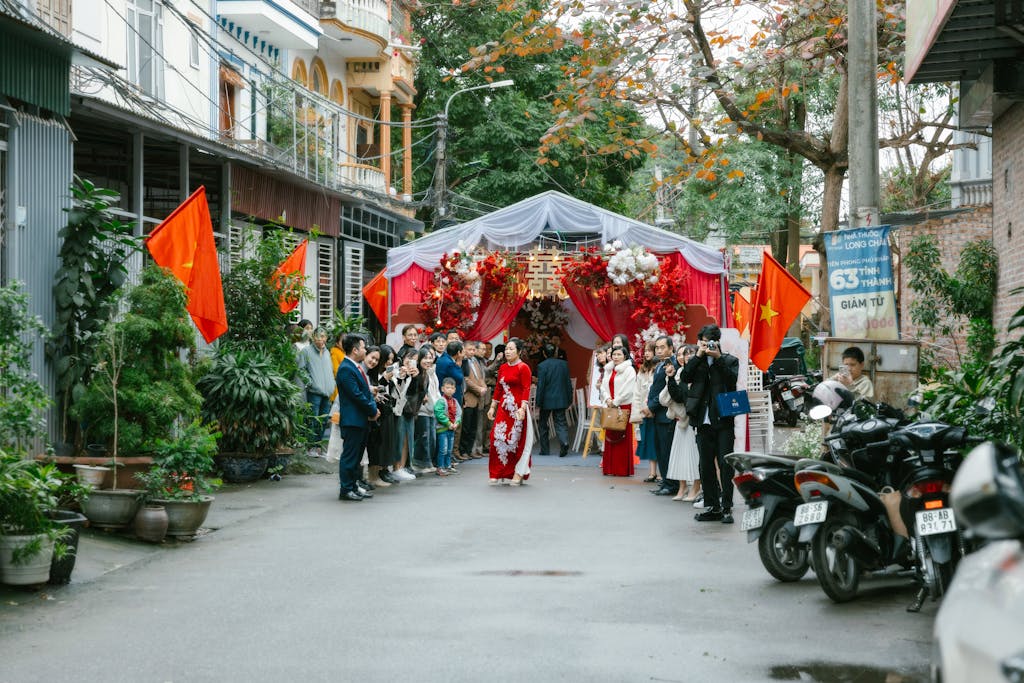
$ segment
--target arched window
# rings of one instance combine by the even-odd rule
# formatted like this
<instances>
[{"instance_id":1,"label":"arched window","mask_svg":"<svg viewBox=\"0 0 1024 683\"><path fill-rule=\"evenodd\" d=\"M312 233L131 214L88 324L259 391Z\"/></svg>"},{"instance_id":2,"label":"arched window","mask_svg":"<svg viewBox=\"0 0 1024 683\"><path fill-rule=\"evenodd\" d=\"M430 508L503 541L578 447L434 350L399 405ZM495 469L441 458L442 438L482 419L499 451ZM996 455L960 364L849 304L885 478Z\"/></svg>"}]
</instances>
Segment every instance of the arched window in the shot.
<instances>
[{"instance_id":1,"label":"arched window","mask_svg":"<svg viewBox=\"0 0 1024 683\"><path fill-rule=\"evenodd\" d=\"M301 58L297 58L293 63L292 74L292 79L304 86L308 86L308 79L306 66L304 62Z\"/></svg>"},{"instance_id":2,"label":"arched window","mask_svg":"<svg viewBox=\"0 0 1024 683\"><path fill-rule=\"evenodd\" d=\"M344 105L344 88L339 80L335 79L332 83L331 88L330 99L334 102L340 105Z\"/></svg>"},{"instance_id":3,"label":"arched window","mask_svg":"<svg viewBox=\"0 0 1024 683\"><path fill-rule=\"evenodd\" d=\"M328 86L329 82L326 71L325 65L319 57L315 57L311 62L310 71L310 79L309 88L315 92L326 97L328 93Z\"/></svg>"}]
</instances>

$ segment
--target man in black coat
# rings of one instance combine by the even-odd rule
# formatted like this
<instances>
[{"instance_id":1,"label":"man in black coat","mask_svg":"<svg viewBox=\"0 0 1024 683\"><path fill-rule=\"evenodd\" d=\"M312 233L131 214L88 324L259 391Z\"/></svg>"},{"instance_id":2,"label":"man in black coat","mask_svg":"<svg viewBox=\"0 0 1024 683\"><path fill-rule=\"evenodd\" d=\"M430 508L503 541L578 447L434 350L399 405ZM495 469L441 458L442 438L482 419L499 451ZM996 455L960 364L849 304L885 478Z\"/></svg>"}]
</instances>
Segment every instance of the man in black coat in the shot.
<instances>
[{"instance_id":1,"label":"man in black coat","mask_svg":"<svg viewBox=\"0 0 1024 683\"><path fill-rule=\"evenodd\" d=\"M573 388L568 363L557 356L558 350L552 343L543 345L542 352L544 359L539 365L537 371L537 385L536 404L540 410L539 433L540 453L545 454L549 448L549 417L553 419L555 430L560 446L559 457L565 457L568 452L568 429L565 412L572 402Z\"/></svg>"},{"instance_id":2,"label":"man in black coat","mask_svg":"<svg viewBox=\"0 0 1024 683\"><path fill-rule=\"evenodd\" d=\"M716 396L723 393L735 391L739 372L739 360L734 356L722 352L720 346L721 332L717 325L705 325L698 334L698 347L696 353L681 370L683 380L689 384L686 409L690 422L697 430L696 440L700 457L699 467L703 489L705 509L696 515L697 521L720 521L727 524L733 523L732 511L733 493L733 469L723 458L734 449L734 417L720 417Z\"/></svg>"},{"instance_id":3,"label":"man in black coat","mask_svg":"<svg viewBox=\"0 0 1024 683\"><path fill-rule=\"evenodd\" d=\"M650 490L657 496L674 496L678 493L679 481L666 478L675 426L675 421L667 416L667 408L659 402L659 393L666 387L667 377L667 368L671 367L671 372L675 371L674 348L671 337L661 336L655 341L655 354L659 362L654 372L653 383L649 391L646 401L645 419L651 419L653 423L654 445L662 481L660 487Z\"/></svg>"}]
</instances>

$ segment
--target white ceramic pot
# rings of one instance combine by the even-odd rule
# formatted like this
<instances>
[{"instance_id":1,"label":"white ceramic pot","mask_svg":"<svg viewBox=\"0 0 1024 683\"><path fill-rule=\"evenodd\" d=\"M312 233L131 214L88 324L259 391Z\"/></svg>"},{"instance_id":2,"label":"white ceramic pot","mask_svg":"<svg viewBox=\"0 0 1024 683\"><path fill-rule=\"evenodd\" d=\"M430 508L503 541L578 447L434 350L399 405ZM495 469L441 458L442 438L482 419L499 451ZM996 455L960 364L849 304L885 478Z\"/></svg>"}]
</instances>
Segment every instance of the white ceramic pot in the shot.
<instances>
[{"instance_id":1,"label":"white ceramic pot","mask_svg":"<svg viewBox=\"0 0 1024 683\"><path fill-rule=\"evenodd\" d=\"M79 464L75 464L74 466L79 483L85 486L89 486L94 489L98 489L102 488L105 478L110 469L109 467L95 466Z\"/></svg>"},{"instance_id":2,"label":"white ceramic pot","mask_svg":"<svg viewBox=\"0 0 1024 683\"><path fill-rule=\"evenodd\" d=\"M0 535L0 582L10 585L30 585L46 583L49 579L50 566L54 550L54 541L44 535ZM41 542L40 550L26 558L20 563L15 563L13 558L16 550L32 542L39 538Z\"/></svg>"}]
</instances>

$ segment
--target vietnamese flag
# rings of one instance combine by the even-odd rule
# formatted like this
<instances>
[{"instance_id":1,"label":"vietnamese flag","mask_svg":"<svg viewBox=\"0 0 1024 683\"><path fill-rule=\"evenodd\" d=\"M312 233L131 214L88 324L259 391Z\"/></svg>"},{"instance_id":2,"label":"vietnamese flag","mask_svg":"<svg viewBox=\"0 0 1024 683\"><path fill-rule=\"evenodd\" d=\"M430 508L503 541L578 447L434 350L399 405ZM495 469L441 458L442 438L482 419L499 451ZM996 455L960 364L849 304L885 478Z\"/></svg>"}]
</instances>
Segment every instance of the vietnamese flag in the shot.
<instances>
[{"instance_id":1,"label":"vietnamese flag","mask_svg":"<svg viewBox=\"0 0 1024 683\"><path fill-rule=\"evenodd\" d=\"M733 317L734 327L739 331L741 335L750 328L751 319L753 310L750 302L739 292L735 292L733 303Z\"/></svg>"},{"instance_id":2,"label":"vietnamese flag","mask_svg":"<svg viewBox=\"0 0 1024 683\"><path fill-rule=\"evenodd\" d=\"M302 276L292 280L296 285L290 289L301 289L305 278L306 258L308 243L308 239L302 241L280 265L271 276L271 282L280 289L279 278L290 276ZM299 305L299 297L292 292L286 291L281 294L279 301L279 310L283 313L289 313Z\"/></svg>"},{"instance_id":3,"label":"vietnamese flag","mask_svg":"<svg viewBox=\"0 0 1024 683\"><path fill-rule=\"evenodd\" d=\"M388 282L385 276L385 269L383 269L363 287L362 292L370 307L380 322L386 326L387 322Z\"/></svg>"},{"instance_id":4,"label":"vietnamese flag","mask_svg":"<svg viewBox=\"0 0 1024 683\"><path fill-rule=\"evenodd\" d=\"M796 278L765 251L763 257L762 268L754 298L751 328L750 360L765 373L777 354L788 329L811 297Z\"/></svg>"},{"instance_id":5,"label":"vietnamese flag","mask_svg":"<svg viewBox=\"0 0 1024 683\"><path fill-rule=\"evenodd\" d=\"M205 341L210 343L228 330L218 258L204 185L200 186L189 198L172 212L144 241L156 264L170 270L185 287L188 298L187 309Z\"/></svg>"}]
</instances>

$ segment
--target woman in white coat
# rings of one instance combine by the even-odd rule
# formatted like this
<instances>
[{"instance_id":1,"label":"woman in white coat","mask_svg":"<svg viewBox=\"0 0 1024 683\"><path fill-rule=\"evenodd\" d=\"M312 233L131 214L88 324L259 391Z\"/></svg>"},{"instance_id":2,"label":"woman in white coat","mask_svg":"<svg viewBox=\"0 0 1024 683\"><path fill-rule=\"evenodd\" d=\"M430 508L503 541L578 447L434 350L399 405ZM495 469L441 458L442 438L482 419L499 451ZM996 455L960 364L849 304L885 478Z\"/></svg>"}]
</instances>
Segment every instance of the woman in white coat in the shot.
<instances>
[{"instance_id":1,"label":"woman in white coat","mask_svg":"<svg viewBox=\"0 0 1024 683\"><path fill-rule=\"evenodd\" d=\"M622 431L605 429L605 444L602 462L603 474L610 476L632 476L634 472L633 449L633 429L628 420L637 386L636 373L628 354L628 348L614 348L611 353L611 359L605 369L605 375L602 383L601 394L605 407L606 416L609 411L622 411L625 415Z\"/></svg>"},{"instance_id":2,"label":"woman in white coat","mask_svg":"<svg viewBox=\"0 0 1024 683\"><path fill-rule=\"evenodd\" d=\"M693 501L699 494L701 487L699 468L699 456L694 429L689 423L684 403L673 401L666 386L658 400L668 408L668 414L676 420L666 478L679 481L679 492L672 500L681 501ZM685 344L677 350L676 360L682 368L692 355L694 347ZM678 372L669 382L678 382L681 388L686 389Z\"/></svg>"}]
</instances>

